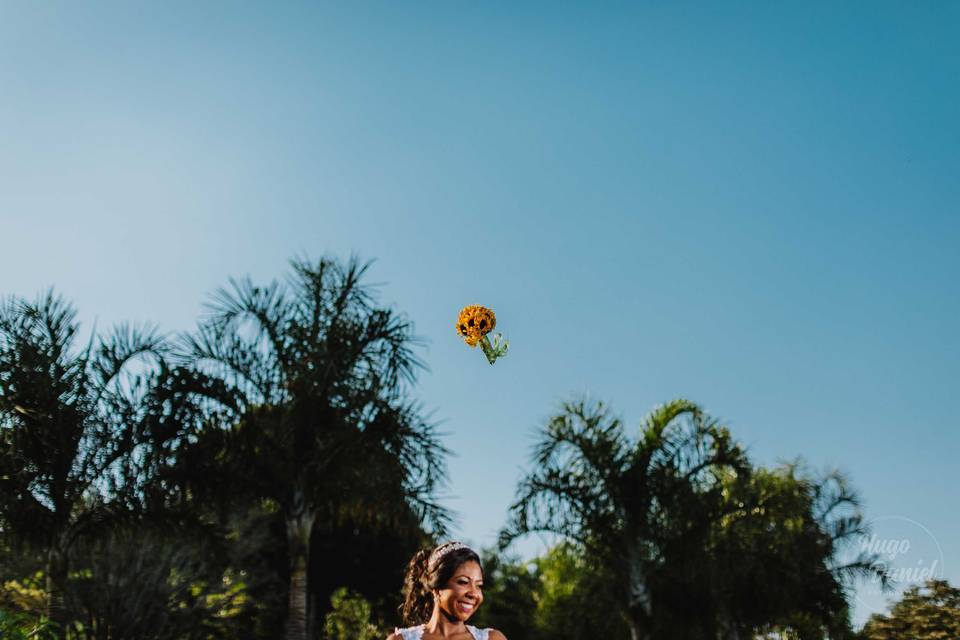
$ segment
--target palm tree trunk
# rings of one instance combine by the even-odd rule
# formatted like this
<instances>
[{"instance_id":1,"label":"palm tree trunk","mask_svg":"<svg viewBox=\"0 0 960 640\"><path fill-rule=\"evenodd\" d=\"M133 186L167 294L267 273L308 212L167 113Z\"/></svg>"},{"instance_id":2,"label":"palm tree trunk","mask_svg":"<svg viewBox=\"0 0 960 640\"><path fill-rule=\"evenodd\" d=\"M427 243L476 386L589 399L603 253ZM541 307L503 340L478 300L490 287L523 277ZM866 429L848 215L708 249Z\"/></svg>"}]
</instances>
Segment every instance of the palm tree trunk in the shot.
<instances>
[{"instance_id":1,"label":"palm tree trunk","mask_svg":"<svg viewBox=\"0 0 960 640\"><path fill-rule=\"evenodd\" d=\"M49 551L46 566L46 575L45 584L47 597L46 614L47 618L57 626L57 632L62 633L67 621L67 617L64 599L68 570L66 556L58 547L54 546Z\"/></svg>"},{"instance_id":2,"label":"palm tree trunk","mask_svg":"<svg viewBox=\"0 0 960 640\"><path fill-rule=\"evenodd\" d=\"M631 634L631 640L651 640L653 636L650 629L648 620L645 615L642 619L637 619L632 612L625 617Z\"/></svg>"},{"instance_id":3,"label":"palm tree trunk","mask_svg":"<svg viewBox=\"0 0 960 640\"><path fill-rule=\"evenodd\" d=\"M288 611L285 633L285 640L307 640L307 579L309 563L309 545L314 516L312 511L307 510L297 515L288 515L286 522L290 567Z\"/></svg>"},{"instance_id":4,"label":"palm tree trunk","mask_svg":"<svg viewBox=\"0 0 960 640\"><path fill-rule=\"evenodd\" d=\"M647 574L641 552L635 548L630 550L628 571L630 588L626 618L631 632L631 640L648 640L653 637L651 631L652 623L652 600L647 580Z\"/></svg>"},{"instance_id":5,"label":"palm tree trunk","mask_svg":"<svg viewBox=\"0 0 960 640\"><path fill-rule=\"evenodd\" d=\"M301 557L297 559L291 569L289 584L289 592L288 615L285 634L286 640L306 640L307 634L306 630L307 596L307 567L306 558Z\"/></svg>"}]
</instances>

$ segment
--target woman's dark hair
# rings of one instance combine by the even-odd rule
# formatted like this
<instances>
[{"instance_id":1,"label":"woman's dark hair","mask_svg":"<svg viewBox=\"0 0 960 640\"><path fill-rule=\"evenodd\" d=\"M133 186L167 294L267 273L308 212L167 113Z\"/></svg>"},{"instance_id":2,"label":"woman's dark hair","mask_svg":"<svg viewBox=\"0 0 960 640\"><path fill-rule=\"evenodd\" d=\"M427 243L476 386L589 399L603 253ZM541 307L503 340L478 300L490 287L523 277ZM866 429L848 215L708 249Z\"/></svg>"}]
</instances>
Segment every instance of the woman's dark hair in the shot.
<instances>
[{"instance_id":1,"label":"woman's dark hair","mask_svg":"<svg viewBox=\"0 0 960 640\"><path fill-rule=\"evenodd\" d=\"M432 614L434 603L432 590L444 588L459 567L466 562L473 561L482 566L478 553L467 547L456 548L445 553L432 565L428 562L433 554L452 543L447 543L432 549L420 550L410 560L407 570L404 585L405 600L400 610L404 625L414 626L428 622Z\"/></svg>"}]
</instances>

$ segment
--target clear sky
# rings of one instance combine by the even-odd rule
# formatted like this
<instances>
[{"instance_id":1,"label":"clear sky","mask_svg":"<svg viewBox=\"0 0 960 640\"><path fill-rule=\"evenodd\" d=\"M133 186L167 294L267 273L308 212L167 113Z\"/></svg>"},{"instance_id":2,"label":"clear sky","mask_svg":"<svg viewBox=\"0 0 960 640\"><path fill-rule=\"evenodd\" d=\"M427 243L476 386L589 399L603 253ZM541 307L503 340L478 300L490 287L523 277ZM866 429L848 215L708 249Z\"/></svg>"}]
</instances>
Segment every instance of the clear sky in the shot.
<instances>
[{"instance_id":1,"label":"clear sky","mask_svg":"<svg viewBox=\"0 0 960 640\"><path fill-rule=\"evenodd\" d=\"M30 295L52 285L77 303L85 322L154 321L170 332L191 329L207 294L232 276L281 277L294 254L372 257L383 300L409 314L429 345L418 395L441 423L453 450L448 505L460 513L459 536L481 546L492 542L528 459L535 432L560 401L586 393L610 403L632 428L655 404L683 395L725 420L760 464L802 456L815 467L837 466L849 474L876 526L878 543L901 542L895 564L927 568L960 584L960 519L955 490L960 441L957 319L960 314L960 2L635 3L144 3L0 2L0 293ZM471 302L492 306L513 350L492 368L453 334L456 312ZM884 599L865 587L858 600L857 620L882 607Z\"/></svg>"}]
</instances>

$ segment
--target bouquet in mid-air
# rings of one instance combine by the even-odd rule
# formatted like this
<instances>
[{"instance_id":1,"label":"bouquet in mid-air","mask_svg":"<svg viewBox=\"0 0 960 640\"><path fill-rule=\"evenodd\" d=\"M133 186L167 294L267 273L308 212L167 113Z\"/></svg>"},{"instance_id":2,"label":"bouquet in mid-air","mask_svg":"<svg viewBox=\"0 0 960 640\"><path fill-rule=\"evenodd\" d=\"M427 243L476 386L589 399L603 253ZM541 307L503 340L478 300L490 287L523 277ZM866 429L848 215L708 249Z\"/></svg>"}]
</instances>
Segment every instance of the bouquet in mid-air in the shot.
<instances>
[{"instance_id":1,"label":"bouquet in mid-air","mask_svg":"<svg viewBox=\"0 0 960 640\"><path fill-rule=\"evenodd\" d=\"M491 309L478 305L470 305L460 311L456 327L458 333L470 347L475 347L479 344L491 366L497 359L506 355L509 345L500 333L494 334L492 344L486 335L496 327L496 318L494 313Z\"/></svg>"}]
</instances>

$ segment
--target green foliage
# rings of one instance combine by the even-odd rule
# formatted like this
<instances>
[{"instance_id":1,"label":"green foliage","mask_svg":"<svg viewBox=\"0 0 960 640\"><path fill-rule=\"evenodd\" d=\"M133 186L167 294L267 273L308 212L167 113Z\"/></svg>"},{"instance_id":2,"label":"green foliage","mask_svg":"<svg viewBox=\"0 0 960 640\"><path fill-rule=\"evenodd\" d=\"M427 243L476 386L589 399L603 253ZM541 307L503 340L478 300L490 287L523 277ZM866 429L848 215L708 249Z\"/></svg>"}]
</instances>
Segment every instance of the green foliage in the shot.
<instances>
[{"instance_id":1,"label":"green foliage","mask_svg":"<svg viewBox=\"0 0 960 640\"><path fill-rule=\"evenodd\" d=\"M875 557L856 550L856 543L868 534L858 508L858 501L843 477L834 472L816 476L795 464L788 464L774 469L753 467L748 474L730 475L723 479L721 502L723 516L710 527L706 544L701 549L689 551L687 566L702 586L706 598L710 593L727 592L725 614L730 626L744 630L773 629L793 632L800 639L846 638L851 636L845 590L857 576L873 570Z\"/></svg>"},{"instance_id":2,"label":"green foliage","mask_svg":"<svg viewBox=\"0 0 960 640\"><path fill-rule=\"evenodd\" d=\"M335 590L331 597L331 611L327 614L324 625L324 632L327 640L373 640L381 638L387 635L371 622L372 609L370 603L360 595L343 587Z\"/></svg>"},{"instance_id":3,"label":"green foliage","mask_svg":"<svg viewBox=\"0 0 960 640\"><path fill-rule=\"evenodd\" d=\"M13 297L0 306L0 638L54 638L53 628L73 640L192 640L276 638L287 620L286 637L374 638L394 615L404 562L416 547L448 526L449 516L434 495L445 479L445 448L409 393L422 364L412 352L418 342L408 318L377 305L363 279L368 265L325 258L314 264L295 260L289 280L260 287L244 279L217 293L196 333L183 337L177 356L153 331L123 327L79 345L75 310L52 293L31 302ZM518 536L546 529L565 541L527 563L487 552L485 601L475 623L498 628L513 640L670 637L674 640L777 634L799 640L850 637L846 597L853 579L874 570L873 558L850 550L865 531L856 495L838 473L818 477L792 464L775 469L755 468L724 427L687 400L676 400L654 410L633 436L601 403L569 402L544 428L531 473L523 480L502 536L502 549ZM864 639L957 637L958 594L946 582L909 591L888 616L875 616L864 630Z\"/></svg>"},{"instance_id":4,"label":"green foliage","mask_svg":"<svg viewBox=\"0 0 960 640\"><path fill-rule=\"evenodd\" d=\"M75 569L70 576L67 592L68 608L76 622L72 628L75 637L93 640L105 637L129 640L207 640L239 637L249 623L249 599L246 592L245 575L227 565L221 532L214 529L190 525L176 529L141 523L119 528L102 537L79 545L73 560Z\"/></svg>"},{"instance_id":5,"label":"green foliage","mask_svg":"<svg viewBox=\"0 0 960 640\"><path fill-rule=\"evenodd\" d=\"M25 613L8 612L0 608L0 638L7 640L57 640L58 636L54 631L55 627L50 621L44 618L38 619Z\"/></svg>"},{"instance_id":6,"label":"green foliage","mask_svg":"<svg viewBox=\"0 0 960 640\"><path fill-rule=\"evenodd\" d=\"M147 476L134 453L141 439L146 421L144 401L159 369L163 368L167 349L163 340L152 331L122 326L103 337L93 337L85 348L77 346L79 329L74 308L51 292L33 302L14 297L0 303L0 528L5 544L44 556L49 617L59 623L64 623L63 595L69 568L69 555L74 544L109 528L138 502L140 481Z\"/></svg>"},{"instance_id":7,"label":"green foliage","mask_svg":"<svg viewBox=\"0 0 960 640\"><path fill-rule=\"evenodd\" d=\"M443 450L432 427L405 395L422 365L411 349L418 343L409 320L394 311L376 307L370 288L361 283L367 267L352 259L347 265L325 258L315 264L295 260L289 282L258 286L245 278L218 292L197 331L184 339L188 366L172 373L165 385L166 400L195 422L177 435L198 446L177 469L183 490L220 500L231 497L255 498L273 502L289 521L288 532L298 544L305 546L315 515L326 521L363 515L385 526L392 517L405 518L409 506L440 532L446 526L447 512L433 500L433 491L444 478ZM295 518L303 530L291 531Z\"/></svg>"},{"instance_id":8,"label":"green foliage","mask_svg":"<svg viewBox=\"0 0 960 640\"><path fill-rule=\"evenodd\" d=\"M325 520L349 510L383 517L406 512L388 508L388 504L410 504L441 532L446 524L447 512L433 501L432 490L444 479L443 451L432 427L405 395L423 365L412 350L418 343L409 320L394 311L377 307L369 287L362 282L367 266L353 260L345 264L325 258L314 264L295 260L289 282L257 286L247 279L231 282L231 288L219 290L196 333L184 339L191 368L179 371L168 392L178 398L202 396L217 410L218 426L229 429L208 453L219 456L221 474L233 495L252 495L273 501L287 515L324 511ZM213 471L210 455L203 466L194 472ZM208 473L190 488L201 490ZM378 509L370 509L369 498L382 503Z\"/></svg>"},{"instance_id":9,"label":"green foliage","mask_svg":"<svg viewBox=\"0 0 960 640\"><path fill-rule=\"evenodd\" d=\"M197 333L184 337L177 355L154 332L123 327L80 346L74 308L52 293L32 302L13 297L0 305L0 580L19 587L16 598L43 596L47 609L77 637L272 637L283 626L288 584L297 584L299 620L306 614L306 573L314 596L329 593L328 579L357 584L376 597L378 615L395 606L403 557L422 542L424 521L441 535L450 517L433 495L445 476L444 451L433 428L408 393L422 364L412 351L419 343L406 316L376 305L371 288L362 282L368 265L325 258L314 264L296 260L289 281L259 287L244 279L217 293ZM310 548L337 540L344 528L387 543L362 558L398 568L377 573L382 584L356 578L358 555L323 551L312 562ZM43 584L27 591L23 578L39 571ZM182 529L217 529L184 538ZM317 621L325 606L312 612Z\"/></svg>"},{"instance_id":10,"label":"green foliage","mask_svg":"<svg viewBox=\"0 0 960 640\"><path fill-rule=\"evenodd\" d=\"M873 559L862 553L848 558L847 548L866 533L857 499L842 477L834 473L819 479L798 474L794 466L772 472L755 468L727 430L690 401L676 400L655 409L643 422L638 437L631 437L603 404L567 403L546 425L534 457L534 470L524 477L501 539L502 546L528 532L550 531L574 543L590 569L598 573L591 589L608 586L616 608L625 618L635 638L670 637L677 640L724 636L744 637L772 625L798 632L800 638L845 638L851 634L845 597L850 578L873 570ZM577 572L567 556L554 568L568 579ZM569 600L574 594L559 590L557 600ZM556 607L558 617L571 609Z\"/></svg>"},{"instance_id":11,"label":"green foliage","mask_svg":"<svg viewBox=\"0 0 960 640\"><path fill-rule=\"evenodd\" d=\"M498 629L510 640L531 640L536 632L535 618L540 590L540 577L536 563L521 562L517 558L504 556L492 550L484 551L482 562L484 573L484 602L477 612L474 624L481 627L492 627Z\"/></svg>"},{"instance_id":12,"label":"green foliage","mask_svg":"<svg viewBox=\"0 0 960 640\"><path fill-rule=\"evenodd\" d=\"M869 619L861 633L862 640L900 640L906 638L913 640L953 640L960 637L960 589L953 587L946 581L930 580L925 583L923 587L915 586L906 590L901 598L892 608L889 614L875 614Z\"/></svg>"},{"instance_id":13,"label":"green foliage","mask_svg":"<svg viewBox=\"0 0 960 640\"><path fill-rule=\"evenodd\" d=\"M527 562L501 557L491 551L484 555L485 581L485 602L478 612L477 625L497 628L512 640L545 640L601 637L613 640L628 638L630 633L625 621L617 612L619 604L607 575L589 563L581 550L569 543L561 543L552 548L543 556Z\"/></svg>"},{"instance_id":14,"label":"green foliage","mask_svg":"<svg viewBox=\"0 0 960 640\"><path fill-rule=\"evenodd\" d=\"M171 469L175 496L199 497L227 508L257 500L275 507L283 519L287 543L289 611L287 617L287 638L305 638L308 634L307 581L315 526L326 531L345 521L382 529L406 526L411 512L442 534L450 516L436 501L433 493L445 477L444 450L417 403L409 400L408 391L422 365L412 350L418 343L409 320L391 309L379 308L363 279L367 266L354 259L344 264L326 257L315 264L294 260L289 281L260 286L245 278L218 292L197 331L184 339L186 364L163 379L158 402L186 420L184 428L160 430L171 437L163 446L170 450L184 449Z\"/></svg>"},{"instance_id":15,"label":"green foliage","mask_svg":"<svg viewBox=\"0 0 960 640\"><path fill-rule=\"evenodd\" d=\"M342 522L332 527L319 527L315 530L311 549L310 583L314 601L318 604L314 613L319 619L326 615L332 593L342 586L365 596L372 606L372 616L378 626L391 629L397 624L398 606L402 601L401 587L408 561L417 550L429 544L415 513L410 511L405 523L389 528L370 527L363 520Z\"/></svg>"},{"instance_id":16,"label":"green foliage","mask_svg":"<svg viewBox=\"0 0 960 640\"><path fill-rule=\"evenodd\" d=\"M628 437L620 420L612 416L604 405L581 402L564 403L561 412L548 421L533 459L535 469L522 481L500 544L506 544L523 533L543 530L555 532L581 546L594 565L606 567L618 597L619 609L629 622L636 637L650 637L663 613L674 605L688 607L689 601L673 603L661 590L654 610L654 588L672 575L672 563L683 558L686 547L696 547L709 523L718 517L716 503L722 474L749 468L743 451L732 441L728 431L687 400L677 400L658 408L645 419L638 439Z\"/></svg>"},{"instance_id":17,"label":"green foliage","mask_svg":"<svg viewBox=\"0 0 960 640\"><path fill-rule=\"evenodd\" d=\"M8 609L15 612L27 614L37 617L41 617L46 608L46 594L44 590L45 577L42 571L36 571L31 575L27 573L22 573L14 579L10 579L11 576L0 576L0 609Z\"/></svg>"},{"instance_id":18,"label":"green foliage","mask_svg":"<svg viewBox=\"0 0 960 640\"><path fill-rule=\"evenodd\" d=\"M608 573L593 565L581 550L571 543L562 543L553 547L542 557L535 560L540 580L535 619L536 637L545 640L575 640L583 638L600 637L613 640L630 638L630 631L623 617L618 614L618 600Z\"/></svg>"}]
</instances>

